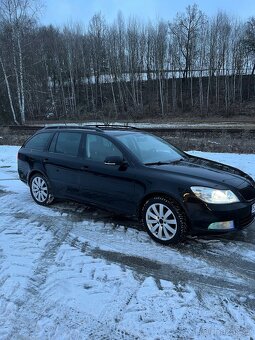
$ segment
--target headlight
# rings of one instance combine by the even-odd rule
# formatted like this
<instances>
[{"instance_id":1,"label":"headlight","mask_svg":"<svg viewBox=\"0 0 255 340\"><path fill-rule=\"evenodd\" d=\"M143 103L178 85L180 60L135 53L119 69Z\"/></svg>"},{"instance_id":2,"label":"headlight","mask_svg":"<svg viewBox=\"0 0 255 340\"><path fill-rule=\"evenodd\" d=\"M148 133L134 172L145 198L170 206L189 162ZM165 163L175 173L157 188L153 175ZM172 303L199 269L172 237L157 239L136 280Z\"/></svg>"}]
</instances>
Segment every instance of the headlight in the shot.
<instances>
[{"instance_id":1,"label":"headlight","mask_svg":"<svg viewBox=\"0 0 255 340\"><path fill-rule=\"evenodd\" d=\"M225 204L239 202L239 200L235 194L230 190L221 190L205 187L196 186L192 186L191 189L196 196L202 200L208 203L219 204Z\"/></svg>"}]
</instances>

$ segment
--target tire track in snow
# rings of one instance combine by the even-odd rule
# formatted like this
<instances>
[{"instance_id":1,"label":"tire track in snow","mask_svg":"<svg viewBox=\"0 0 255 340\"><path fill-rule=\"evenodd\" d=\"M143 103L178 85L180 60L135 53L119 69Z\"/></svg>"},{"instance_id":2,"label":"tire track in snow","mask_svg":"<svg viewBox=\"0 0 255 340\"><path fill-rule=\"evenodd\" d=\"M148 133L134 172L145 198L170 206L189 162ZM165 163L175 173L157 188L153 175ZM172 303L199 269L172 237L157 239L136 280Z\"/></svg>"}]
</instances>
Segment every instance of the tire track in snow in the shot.
<instances>
[{"instance_id":1,"label":"tire track in snow","mask_svg":"<svg viewBox=\"0 0 255 340\"><path fill-rule=\"evenodd\" d=\"M53 239L47 244L45 249L37 264L33 274L29 279L29 283L26 295L23 300L19 305L16 314L16 321L14 327L8 335L8 338L19 338L21 335L25 337L31 337L38 322L44 316L46 309L50 310L50 306L44 305L40 290L45 283L48 275L48 270L55 262L55 258L59 249L65 242L69 241L70 245L75 245L75 241L69 234L73 227L73 223L72 223L64 217L59 216L55 217L49 216L39 216L31 218L23 209L17 209L13 206L9 207L11 213L16 219L25 221L28 220L33 225L37 224L36 228L42 228L52 233ZM105 308L100 314L99 318L93 318L92 316L83 314L83 321L87 320L86 332L89 332L94 339L102 338L109 339L113 339L113 335L116 340L122 338L123 338L123 332L110 324L107 318L109 310L112 308L112 303L111 306L106 306ZM126 305L128 300L129 302L132 295L139 289L139 285L132 292L127 294L127 296L122 304ZM26 311L30 310L29 311L30 318L26 316ZM38 304L42 307L38 311ZM132 339L132 335L129 334L129 338ZM53 220L56 223L53 225ZM71 319L69 324L72 324ZM9 214L4 213L8 216Z\"/></svg>"},{"instance_id":2,"label":"tire track in snow","mask_svg":"<svg viewBox=\"0 0 255 340\"><path fill-rule=\"evenodd\" d=\"M229 262L212 259L211 254L207 254L206 250L200 253L194 253L188 249L187 252L187 245L180 246L176 248L170 248L158 245L147 239L143 242L138 238L142 233L135 232L120 239L117 230L115 240L108 236L109 230L105 232L103 236L100 232L96 233L96 231L91 232L90 228L85 226L85 230L81 235L73 229L73 237L80 237L80 242L84 244L79 246L86 248L88 252L94 256L98 256L115 263L125 265L141 274L142 273L158 278L169 280L176 282L185 281L199 284L205 284L209 286L224 287L228 289L245 291L248 289L250 293L254 293L255 281L255 276L249 275L252 273L243 269L247 266L253 267L253 263L245 260L239 259L239 266L231 265L232 260L231 253L229 257ZM192 261L194 258L194 265L187 269L186 261ZM161 253L163 256L154 256ZM94 242L99 239L101 242ZM155 254L152 258L151 253ZM224 256L228 257L227 252Z\"/></svg>"},{"instance_id":3,"label":"tire track in snow","mask_svg":"<svg viewBox=\"0 0 255 340\"><path fill-rule=\"evenodd\" d=\"M195 280L191 279L188 273L174 265L174 263L168 264L154 260L149 257L148 252L141 254L142 245L149 246L151 252L162 251L169 252L177 255L178 253L185 254L186 244L183 248L171 249L156 246L146 237L141 239L140 236L145 234L134 231L129 234L130 230L123 228L121 232L124 239L118 240L119 229L114 226L107 225L106 230L97 230L91 233L91 228L97 228L98 224L94 223L89 227L80 223L73 223L73 216L61 216L58 206L52 211L48 208L39 209L38 207L33 211L33 215L28 213L28 209L20 208L16 201L11 204L5 206L8 211L3 214L14 215L18 221L27 220L28 223L36 224L38 228L43 229L52 233L53 239L47 246L30 281L29 289L26 298L28 301L19 307L19 316L17 320L20 325L13 328L11 335L17 338L22 330L26 329L26 336L33 335L35 326L43 316L47 309L52 308L48 305L44 305L40 292L40 288L44 285L47 277L47 271L55 261L55 257L62 244L67 243L88 255L118 264L126 266L143 277L153 276L156 279L165 279L174 282L191 282L201 287L201 283L217 290L217 285L213 282L206 283L203 275L200 276L195 273ZM120 306L122 311L119 315L117 325L113 326L106 317L111 308L110 304L102 311L99 318L94 318L90 315L82 314L90 325L85 329L90 330L90 334L96 337L104 336L110 339L124 335L118 325L125 313L126 308L139 289L139 284L135 289L131 291L121 303L117 301L113 308ZM129 237L137 246L139 243L139 252L128 256L123 250ZM223 289L228 289L237 291L242 288L247 292L247 286L241 287L238 284L227 286L229 282L219 278L218 284L225 283ZM73 230L78 225L82 225L87 235L84 242L84 235L80 238L80 233ZM29 308L34 316L31 320L22 316ZM117 235L114 244L113 242L114 238L109 241L105 236L112 233ZM201 257L201 254L193 254L187 251L188 255L196 258ZM95 238L100 240L100 248L95 245ZM42 306L42 310L38 311L38 304ZM70 324L75 325L74 321L70 320ZM53 216L48 216L49 212ZM208 247L203 250L206 252ZM208 280L211 280L210 275Z\"/></svg>"},{"instance_id":4,"label":"tire track in snow","mask_svg":"<svg viewBox=\"0 0 255 340\"><path fill-rule=\"evenodd\" d=\"M38 298L40 298L40 288L45 282L47 278L49 268L55 261L55 257L59 248L65 241L65 240L72 229L74 225L67 224L63 224L63 221L59 227L60 228L55 229L52 240L47 244L43 253L37 262L36 267L32 275L29 279L29 281L26 295L23 303L19 306L17 314L17 321L10 335L11 338L22 334L22 330L26 329L28 337L32 334L37 321L41 318L41 312L38 308ZM33 318L28 320L25 316L28 309ZM37 227L42 228L40 227L45 227L39 223Z\"/></svg>"},{"instance_id":5,"label":"tire track in snow","mask_svg":"<svg viewBox=\"0 0 255 340\"><path fill-rule=\"evenodd\" d=\"M89 252L92 256L98 256L103 259L108 260L121 265L125 265L141 274L142 272L146 275L150 275L156 278L163 278L167 280L173 280L177 282L186 281L199 284L203 283L209 286L221 287L223 283L226 289L245 291L249 287L250 293L254 293L253 288L255 285L255 275L253 280L251 276L253 263L239 258L239 266L232 266L230 269L228 261L231 260L231 255L225 253L222 257L214 256L207 252L209 246L204 244L202 246L195 242L195 246L192 245L193 241L187 245L182 245L176 248L170 249L167 247L157 246L161 248L155 251L168 251L179 253L185 261L185 256L208 262L206 264L218 271L226 271L235 276L241 277L245 280L245 284L241 284L237 282L230 281L223 275L213 277L209 275L202 275L195 272L191 273L184 268L184 269L174 264L172 260L170 264L166 264L164 260L160 262L153 260L146 254L142 254L136 251L130 256L122 252L124 240L122 239L119 243L117 239L113 245L112 240L108 241L103 235L109 231L102 230L96 231L97 225L98 224L94 223L95 230L91 233L91 228L86 232L85 243L80 245L80 249L86 247L87 241L90 249ZM31 222L37 222L46 223L48 229L54 234L58 233L59 228L59 224L53 224L54 217L48 216L34 216ZM71 238L66 240L71 245L73 245L73 240L80 237L79 233L74 233ZM72 217L69 215L64 217L59 216L58 219L64 221L61 223L67 223L66 218L72 224ZM93 244L95 239L100 239L100 244L99 248ZM143 241L139 240L137 236L135 241L142 245ZM112 225L111 229L114 233L116 227ZM109 247L109 251L103 250ZM84 226L85 232L87 227ZM148 242L144 242L145 246ZM123 233L126 233L125 228ZM155 245L152 242L151 246Z\"/></svg>"},{"instance_id":6,"label":"tire track in snow","mask_svg":"<svg viewBox=\"0 0 255 340\"><path fill-rule=\"evenodd\" d=\"M193 246L193 241L187 243L176 248L170 249L173 253L175 252L179 254L185 259L186 256L207 262L208 265L222 271L226 270L232 274L245 279L246 283L243 288L246 289L247 285L252 287L252 283L255 287L255 282L252 278L253 270L253 263L243 259L239 259L238 266L229 266L232 254L225 253L219 256L208 253L208 248L212 249L211 244L200 244L195 240L195 246ZM88 229L85 238L89 242L92 254L93 255L97 255L108 260L114 261L123 265L129 265L130 268L137 270L137 261L140 260L146 262L148 254L145 255L134 253L132 262L125 254L122 254L123 244L123 238L119 243L116 239L113 245L112 240L108 241L104 236L110 230L96 230L97 224L92 222L92 229L94 224L95 229L91 234L91 227L89 228L85 224L84 229ZM172 274L178 280L187 280L220 286L223 281L228 289L242 289L242 285L234 284L228 284L228 281L222 276L214 278L210 276L198 275L196 272L191 275L186 273L186 269L179 268L172 263L167 266L163 260L163 265L161 262L161 270L150 270L153 266L153 261L149 261L150 265L142 269L147 274L152 273L150 274L159 277L161 271L166 279L173 279ZM56 235L59 231L59 225L55 223L56 217L44 215L40 216L35 215L32 219L25 211L19 211L15 213L17 217L22 218L22 216L30 219L32 223L37 222L46 223L48 230L51 230ZM73 224L73 214L62 217L58 208L59 207L54 207L58 214L57 219L63 223L67 223L66 220L68 220L70 224ZM92 244L95 238L100 240L100 254L92 248L98 248ZM143 240L138 240L139 235L135 235L137 236L135 241L142 246ZM103 251L104 247L111 249L108 253ZM115 232L116 226L111 226L111 231ZM160 246L161 249L154 249L157 251L162 251L163 247ZM172 273L168 276L164 275L165 272ZM79 233L76 233L75 236L79 238ZM48 212L50 208L43 208ZM168 247L164 247L164 253ZM124 228L124 234L127 232ZM139 271L141 274L141 265ZM130 237L134 236L134 232ZM147 240L144 244L148 243ZM153 242L151 245L154 246Z\"/></svg>"},{"instance_id":7,"label":"tire track in snow","mask_svg":"<svg viewBox=\"0 0 255 340\"><path fill-rule=\"evenodd\" d=\"M251 243L239 241L228 240L224 238L207 240L197 238L194 240L188 240L183 244L172 248L185 257L186 256L200 260L206 260L206 261L210 267L214 267L224 272L226 270L234 275L241 277L248 283L250 280L250 285L254 284L255 274L254 265L255 253L253 249L254 240L250 240ZM103 235L105 233L104 229L99 236L95 229L95 238L100 237L100 247L103 246L109 247L109 243L105 242ZM112 244L113 251L119 252L121 247L116 247ZM247 256L247 249L250 249L250 253L253 252L253 258ZM120 223L111 227L112 230L119 229ZM73 214L69 212L68 217L72 220L76 213ZM93 242L89 233L84 237L89 239ZM92 224L94 224L96 229L98 225L90 218ZM250 232L255 231L255 223L254 226L250 228ZM137 240L141 245L143 243L139 237L138 235ZM244 232L240 232L237 236L242 239L244 237L240 235ZM127 231L127 227L123 229L124 233ZM83 219L78 216L79 221ZM130 227L130 222L126 224ZM77 237L80 237L79 233L77 233ZM135 226L134 230L139 228ZM86 212L86 217L89 217ZM169 247L163 247L166 249Z\"/></svg>"}]
</instances>

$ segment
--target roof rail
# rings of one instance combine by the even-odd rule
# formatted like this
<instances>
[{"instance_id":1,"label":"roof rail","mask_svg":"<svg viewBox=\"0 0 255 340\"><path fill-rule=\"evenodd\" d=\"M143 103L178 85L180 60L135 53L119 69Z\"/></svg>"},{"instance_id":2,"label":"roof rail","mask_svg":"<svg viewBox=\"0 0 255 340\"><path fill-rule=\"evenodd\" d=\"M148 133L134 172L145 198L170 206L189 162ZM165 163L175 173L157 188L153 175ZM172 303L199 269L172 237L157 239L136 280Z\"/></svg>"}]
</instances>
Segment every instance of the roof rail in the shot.
<instances>
[{"instance_id":1,"label":"roof rail","mask_svg":"<svg viewBox=\"0 0 255 340\"><path fill-rule=\"evenodd\" d=\"M69 128L74 129L78 129L93 130L102 132L103 130L96 126L90 125L52 125L48 126L45 126L44 129L71 129Z\"/></svg>"},{"instance_id":2,"label":"roof rail","mask_svg":"<svg viewBox=\"0 0 255 340\"><path fill-rule=\"evenodd\" d=\"M127 129L140 130L139 128L127 125L115 124L98 124L94 125L90 125L90 126L94 126L101 129Z\"/></svg>"},{"instance_id":3,"label":"roof rail","mask_svg":"<svg viewBox=\"0 0 255 340\"><path fill-rule=\"evenodd\" d=\"M53 125L45 126L44 129L65 129L69 128L74 129L78 129L91 130L103 132L106 129L123 129L140 130L139 128L127 125L115 124L95 124L81 125L63 124L64 125L61 124L57 125Z\"/></svg>"}]
</instances>

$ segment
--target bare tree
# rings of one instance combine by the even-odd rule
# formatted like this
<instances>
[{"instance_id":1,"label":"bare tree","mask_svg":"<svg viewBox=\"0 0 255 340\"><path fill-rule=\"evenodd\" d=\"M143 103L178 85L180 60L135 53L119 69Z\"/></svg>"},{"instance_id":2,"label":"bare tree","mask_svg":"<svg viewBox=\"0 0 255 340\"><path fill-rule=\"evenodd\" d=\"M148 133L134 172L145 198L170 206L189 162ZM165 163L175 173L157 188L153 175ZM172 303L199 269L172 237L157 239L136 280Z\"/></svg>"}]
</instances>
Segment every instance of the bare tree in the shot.
<instances>
[{"instance_id":1,"label":"bare tree","mask_svg":"<svg viewBox=\"0 0 255 340\"><path fill-rule=\"evenodd\" d=\"M155 34L154 50L155 58L155 67L156 69L159 86L159 94L161 110L162 115L164 115L165 111L164 110L164 86L165 82L164 81L165 75L164 71L166 67L167 63L167 59L166 61L168 51L167 36L167 24L161 21L157 24Z\"/></svg>"},{"instance_id":2,"label":"bare tree","mask_svg":"<svg viewBox=\"0 0 255 340\"><path fill-rule=\"evenodd\" d=\"M179 52L179 62L180 68L183 73L183 78L190 78L190 102L192 109L194 104L193 95L193 70L196 69L198 56L200 47L199 44L199 38L202 33L202 28L206 19L205 15L199 10L197 5L195 4L191 6L188 6L185 13L177 14L177 15L173 23L170 23L170 30L173 37L174 44L177 44ZM200 90L200 105L201 103L201 92ZM183 107L183 94L181 100ZM200 87L202 85L200 80ZM181 88L181 93L183 90Z\"/></svg>"},{"instance_id":3,"label":"bare tree","mask_svg":"<svg viewBox=\"0 0 255 340\"><path fill-rule=\"evenodd\" d=\"M201 31L201 26L205 19L205 15L199 10L197 5L196 4L187 7L185 13L177 14L177 15L174 21L170 26L172 34L176 37L176 41L179 46L183 63L183 75L186 79L190 73L192 68L194 67L195 59L197 55L197 46L198 48L197 40Z\"/></svg>"},{"instance_id":4,"label":"bare tree","mask_svg":"<svg viewBox=\"0 0 255 340\"><path fill-rule=\"evenodd\" d=\"M224 112L229 114L241 111L245 100L255 100L254 78L255 68L255 18L250 18L246 24L230 18L225 12L208 19L199 9L197 5L188 6L183 13L178 13L171 22L161 20L154 23L143 23L134 17L127 20L119 12L113 24L107 24L100 13L94 14L86 28L74 23L60 28L38 25L35 18L36 8L36 0L1 0L0 5L0 84L4 85L0 90L2 112L8 112L13 121L23 123L28 119L35 119L50 116L67 119L75 115L77 120L89 115L95 118L116 118L120 115L129 119L158 114L164 115L171 113L177 116L183 112L195 113Z\"/></svg>"},{"instance_id":5,"label":"bare tree","mask_svg":"<svg viewBox=\"0 0 255 340\"><path fill-rule=\"evenodd\" d=\"M253 66L252 65L252 70L251 74L254 75L255 71L255 17L251 17L246 24L245 31L245 35L243 41L245 48L246 48L249 55L251 57Z\"/></svg>"},{"instance_id":6,"label":"bare tree","mask_svg":"<svg viewBox=\"0 0 255 340\"><path fill-rule=\"evenodd\" d=\"M13 118L13 120L17 125L19 124L17 120L15 109L13 103L13 101L10 87L8 77L6 73L5 67L1 55L0 58L0 65L1 65L4 76L5 83L6 85L8 96L9 101Z\"/></svg>"},{"instance_id":7,"label":"bare tree","mask_svg":"<svg viewBox=\"0 0 255 340\"><path fill-rule=\"evenodd\" d=\"M96 86L96 106L100 103L101 109L103 106L103 97L102 88L100 80L105 73L107 68L105 54L106 53L105 48L105 41L106 27L104 19L100 12L94 15L90 21L88 31L91 47L91 65L93 70ZM99 102L97 101L99 96Z\"/></svg>"},{"instance_id":8,"label":"bare tree","mask_svg":"<svg viewBox=\"0 0 255 340\"><path fill-rule=\"evenodd\" d=\"M21 123L24 124L26 119L25 114L25 93L24 76L25 78L24 69L24 57L22 41L23 39L23 30L25 25L31 25L31 19L35 13L35 2L32 0L2 0L0 4L0 16L3 22L10 27L11 35L12 53L13 65L13 69L15 73L16 81L16 90Z\"/></svg>"}]
</instances>

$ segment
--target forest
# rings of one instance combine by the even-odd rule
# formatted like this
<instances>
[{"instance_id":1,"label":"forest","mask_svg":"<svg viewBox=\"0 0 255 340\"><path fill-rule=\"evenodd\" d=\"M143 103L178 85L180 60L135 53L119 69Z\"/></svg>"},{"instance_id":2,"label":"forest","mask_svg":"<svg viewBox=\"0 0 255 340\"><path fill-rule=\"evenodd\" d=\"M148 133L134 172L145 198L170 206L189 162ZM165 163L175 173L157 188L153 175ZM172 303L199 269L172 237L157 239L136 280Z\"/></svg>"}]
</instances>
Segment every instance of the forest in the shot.
<instances>
[{"instance_id":1,"label":"forest","mask_svg":"<svg viewBox=\"0 0 255 340\"><path fill-rule=\"evenodd\" d=\"M244 21L220 11L215 15L210 17L203 13L196 4L192 4L168 21L159 19L152 22L145 22L135 17L126 18L120 11L113 22L108 23L100 12L95 14L87 24L70 23L59 27L40 25L39 14L41 10L36 0L1 0L0 5L0 124L24 124L28 121L49 120L78 120L99 119L105 121L120 119L131 121L142 119L181 117L185 114L192 116L207 117L218 115L229 117L236 115L254 115L255 109L255 17L251 17Z\"/></svg>"}]
</instances>

